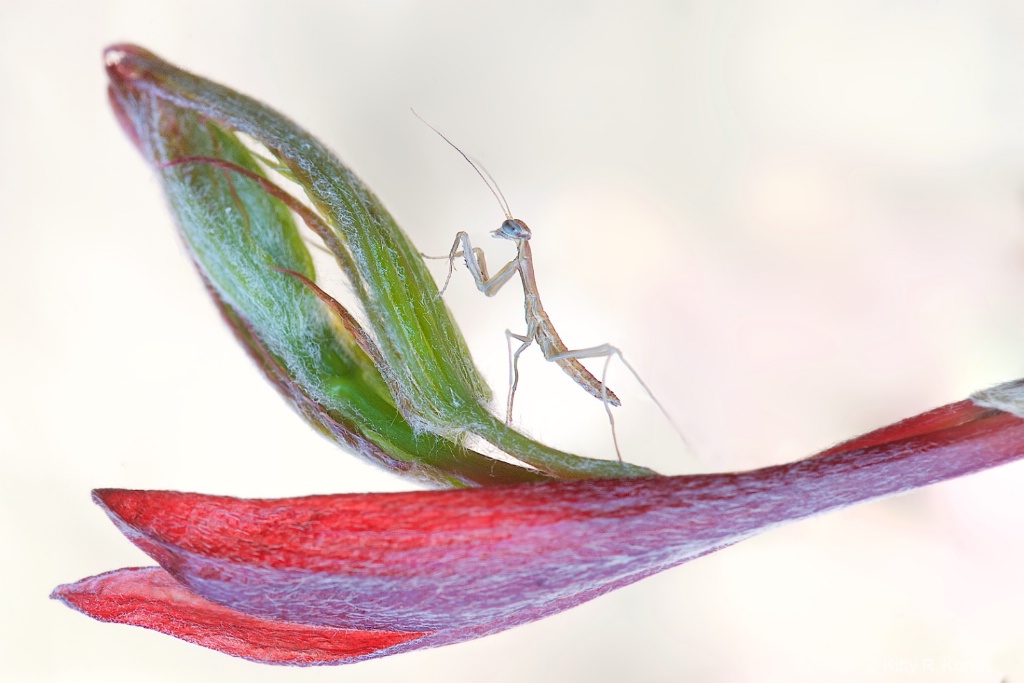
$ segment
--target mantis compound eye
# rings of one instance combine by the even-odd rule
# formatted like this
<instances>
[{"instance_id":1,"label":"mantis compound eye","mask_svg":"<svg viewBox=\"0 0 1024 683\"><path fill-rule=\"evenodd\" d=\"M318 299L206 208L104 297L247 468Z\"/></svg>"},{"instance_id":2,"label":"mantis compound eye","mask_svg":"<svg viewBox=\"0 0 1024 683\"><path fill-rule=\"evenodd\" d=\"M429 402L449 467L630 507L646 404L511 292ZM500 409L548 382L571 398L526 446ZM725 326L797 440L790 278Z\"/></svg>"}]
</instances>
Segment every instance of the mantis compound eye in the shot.
<instances>
[{"instance_id":1,"label":"mantis compound eye","mask_svg":"<svg viewBox=\"0 0 1024 683\"><path fill-rule=\"evenodd\" d=\"M495 236L507 239L516 240L529 240L532 234L528 226L522 221L518 219L508 219L501 225L500 229L494 232Z\"/></svg>"}]
</instances>

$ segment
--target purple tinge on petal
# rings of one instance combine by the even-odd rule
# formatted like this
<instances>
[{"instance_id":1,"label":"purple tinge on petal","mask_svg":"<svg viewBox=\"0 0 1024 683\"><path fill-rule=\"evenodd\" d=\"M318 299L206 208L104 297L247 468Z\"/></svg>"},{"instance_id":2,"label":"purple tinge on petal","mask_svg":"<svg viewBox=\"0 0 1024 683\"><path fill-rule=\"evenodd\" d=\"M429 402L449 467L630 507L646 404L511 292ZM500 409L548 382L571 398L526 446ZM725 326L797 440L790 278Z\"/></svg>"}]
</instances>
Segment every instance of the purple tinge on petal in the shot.
<instances>
[{"instance_id":1,"label":"purple tinge on petal","mask_svg":"<svg viewBox=\"0 0 1024 683\"><path fill-rule=\"evenodd\" d=\"M461 491L321 496L274 500L245 500L185 493L103 490L94 495L123 532L185 585L206 598L256 616L346 629L462 632L491 631L539 618L743 539L781 523L960 476L1018 459L1024 454L1024 419L965 401L912 418L801 461L746 472L660 478L553 483Z\"/></svg>"},{"instance_id":2,"label":"purple tinge on petal","mask_svg":"<svg viewBox=\"0 0 1024 683\"><path fill-rule=\"evenodd\" d=\"M58 587L50 596L98 620L141 626L228 654L259 662L302 666L345 663L388 654L397 646L411 649L426 633L345 630L263 619L231 610L194 594L157 566L118 570Z\"/></svg>"}]
</instances>

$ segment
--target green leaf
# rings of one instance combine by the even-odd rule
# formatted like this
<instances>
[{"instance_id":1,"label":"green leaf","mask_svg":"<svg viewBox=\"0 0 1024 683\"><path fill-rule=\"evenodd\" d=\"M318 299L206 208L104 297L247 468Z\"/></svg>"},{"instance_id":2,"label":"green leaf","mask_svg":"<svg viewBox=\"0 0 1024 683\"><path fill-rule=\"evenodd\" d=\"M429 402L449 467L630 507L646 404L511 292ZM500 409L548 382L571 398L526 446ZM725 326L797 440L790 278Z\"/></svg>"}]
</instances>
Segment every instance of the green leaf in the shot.
<instances>
[{"instance_id":1,"label":"green leaf","mask_svg":"<svg viewBox=\"0 0 1024 683\"><path fill-rule=\"evenodd\" d=\"M378 377L389 387L391 401L415 432L458 441L475 434L523 462L549 474L563 478L651 476L653 471L624 463L579 457L545 446L511 428L491 413L489 388L473 362L467 346L419 252L373 193L321 143L277 112L244 95L174 67L139 47L117 46L108 51L108 72L118 88L152 100L149 110L174 109L174 119L193 121L187 137L216 121L217 133L210 138L234 155L229 161L252 171L258 170L255 158L239 143L229 148L225 140L234 133L246 134L265 146L273 157L268 163L285 167L307 196L317 214L308 223L322 237L360 300L378 355L375 359L342 357L329 344L319 353L308 351L310 367L284 359L289 372L311 398L326 402L338 394L349 396L354 386L337 380L375 360ZM195 253L220 250L217 264L208 265L213 283L275 355L299 343L321 344L322 324L301 330L311 311L294 309L297 296L310 305L317 296L284 274L270 270L271 264L297 271L312 279L311 270L294 252L295 235L263 238L280 243L281 254L303 270L264 259L243 274L234 271L241 258L235 252L251 248L243 237L237 235L216 248L204 241ZM203 175L207 190L216 184L223 213L235 199L227 182L215 179L225 171L211 166ZM198 150L165 150L153 160L160 164L199 154L222 157L216 149ZM246 188L246 201L257 202L256 196L267 191L256 182L235 180ZM180 216L193 216L194 192L187 201L171 201ZM253 308L239 308L240 289L253 288ZM270 202L261 215L288 213L286 206ZM291 221L266 222L276 230L294 231ZM184 170L172 167L163 172L181 181ZM380 381L363 379L376 393L379 398ZM237 232L245 221L235 220Z\"/></svg>"}]
</instances>

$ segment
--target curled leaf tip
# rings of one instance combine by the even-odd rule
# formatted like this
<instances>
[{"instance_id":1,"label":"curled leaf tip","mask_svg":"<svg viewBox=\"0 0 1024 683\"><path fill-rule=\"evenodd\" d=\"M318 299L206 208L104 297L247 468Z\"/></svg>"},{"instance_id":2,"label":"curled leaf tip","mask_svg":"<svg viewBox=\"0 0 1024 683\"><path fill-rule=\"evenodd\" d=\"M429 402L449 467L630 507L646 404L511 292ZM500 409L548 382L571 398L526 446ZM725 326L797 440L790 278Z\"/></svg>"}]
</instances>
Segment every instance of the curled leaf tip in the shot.
<instances>
[{"instance_id":1,"label":"curled leaf tip","mask_svg":"<svg viewBox=\"0 0 1024 683\"><path fill-rule=\"evenodd\" d=\"M140 81L152 78L153 70L163 61L154 53L140 46L129 43L120 43L109 46L103 50L103 60L109 79L115 83L127 84L132 81Z\"/></svg>"},{"instance_id":2,"label":"curled leaf tip","mask_svg":"<svg viewBox=\"0 0 1024 683\"><path fill-rule=\"evenodd\" d=\"M190 591L159 567L121 569L57 587L50 597L99 621L140 626L227 654L261 663L306 666L347 663L385 654L398 646L416 641L429 633L348 630L283 622L244 615L205 599Z\"/></svg>"},{"instance_id":3,"label":"curled leaf tip","mask_svg":"<svg viewBox=\"0 0 1024 683\"><path fill-rule=\"evenodd\" d=\"M1000 384L978 392L971 396L971 400L978 406L1004 411L1024 419L1024 379Z\"/></svg>"}]
</instances>

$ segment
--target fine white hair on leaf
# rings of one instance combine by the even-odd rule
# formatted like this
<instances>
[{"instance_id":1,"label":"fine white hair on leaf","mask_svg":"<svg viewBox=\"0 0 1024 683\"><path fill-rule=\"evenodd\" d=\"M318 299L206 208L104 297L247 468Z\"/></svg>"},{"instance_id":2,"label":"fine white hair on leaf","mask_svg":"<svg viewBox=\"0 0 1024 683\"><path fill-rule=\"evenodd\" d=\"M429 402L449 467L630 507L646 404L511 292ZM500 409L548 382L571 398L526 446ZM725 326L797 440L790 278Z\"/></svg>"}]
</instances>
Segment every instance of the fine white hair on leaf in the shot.
<instances>
[{"instance_id":1,"label":"fine white hair on leaf","mask_svg":"<svg viewBox=\"0 0 1024 683\"><path fill-rule=\"evenodd\" d=\"M982 407L995 409L1010 413L1024 420L1024 378L997 385L975 393L970 397L973 403Z\"/></svg>"}]
</instances>

